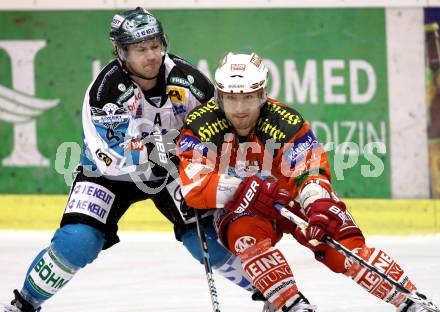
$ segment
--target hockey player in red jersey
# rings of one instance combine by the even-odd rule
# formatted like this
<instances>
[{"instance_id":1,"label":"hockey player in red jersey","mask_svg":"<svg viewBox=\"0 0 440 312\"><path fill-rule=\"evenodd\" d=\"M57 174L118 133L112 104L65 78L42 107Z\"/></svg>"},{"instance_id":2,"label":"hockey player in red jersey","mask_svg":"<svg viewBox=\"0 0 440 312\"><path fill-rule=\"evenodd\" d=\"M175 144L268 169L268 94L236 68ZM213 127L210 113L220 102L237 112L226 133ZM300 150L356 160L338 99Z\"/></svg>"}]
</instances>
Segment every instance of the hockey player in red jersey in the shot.
<instances>
[{"instance_id":1,"label":"hockey player in red jersey","mask_svg":"<svg viewBox=\"0 0 440 312\"><path fill-rule=\"evenodd\" d=\"M241 258L243 267L257 287L277 311L302 312L316 311L300 290L300 286L296 284L291 268L276 244L284 233L290 233L300 243L313 251L316 259L333 271L347 276L373 295L395 306L398 312L416 312L427 311L419 304L414 303L379 276L354 263L320 241L325 234L336 240L382 271L393 280L411 290L417 289L395 260L383 251L366 245L364 237L347 208L332 189L330 171L326 154L307 123L298 112L281 103L266 97L267 69L257 54L229 54L224 57L215 73L216 99L194 109L188 116L178 143L178 150L183 195L189 205L198 209L217 208L215 217L220 239L226 247ZM304 231L281 216L275 208L275 203L283 203L290 210L308 221L309 225Z\"/></svg>"}]
</instances>

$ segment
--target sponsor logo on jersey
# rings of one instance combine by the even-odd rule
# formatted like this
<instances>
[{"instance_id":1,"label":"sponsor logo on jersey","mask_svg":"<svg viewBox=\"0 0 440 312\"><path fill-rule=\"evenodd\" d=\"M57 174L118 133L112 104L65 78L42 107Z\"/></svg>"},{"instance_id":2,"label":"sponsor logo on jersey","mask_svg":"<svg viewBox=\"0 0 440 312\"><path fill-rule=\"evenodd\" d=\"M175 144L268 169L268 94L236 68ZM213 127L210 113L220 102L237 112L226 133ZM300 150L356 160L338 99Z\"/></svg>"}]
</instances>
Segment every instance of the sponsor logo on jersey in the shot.
<instances>
[{"instance_id":1,"label":"sponsor logo on jersey","mask_svg":"<svg viewBox=\"0 0 440 312\"><path fill-rule=\"evenodd\" d=\"M167 86L167 93L172 105L173 111L176 116L179 115L186 115L186 114L188 110L185 104L185 101L186 89L181 87L171 86Z\"/></svg>"},{"instance_id":2,"label":"sponsor logo on jersey","mask_svg":"<svg viewBox=\"0 0 440 312\"><path fill-rule=\"evenodd\" d=\"M136 109L135 115L134 117L135 119L142 118L143 114L142 104L141 106L139 103Z\"/></svg>"},{"instance_id":3,"label":"sponsor logo on jersey","mask_svg":"<svg viewBox=\"0 0 440 312\"><path fill-rule=\"evenodd\" d=\"M289 124L291 125L295 125L301 122L302 118L297 114L288 110L288 109L274 103L270 102L266 102L269 111L273 112L277 114L281 117L281 120L285 121Z\"/></svg>"},{"instance_id":4,"label":"sponsor logo on jersey","mask_svg":"<svg viewBox=\"0 0 440 312\"><path fill-rule=\"evenodd\" d=\"M201 141L207 142L211 140L211 138L217 134L221 133L221 131L230 128L231 124L225 117L223 118L218 118L212 122L211 123L205 122L205 126L200 126L198 132L199 137L203 140Z\"/></svg>"},{"instance_id":5,"label":"sponsor logo on jersey","mask_svg":"<svg viewBox=\"0 0 440 312\"><path fill-rule=\"evenodd\" d=\"M167 86L167 91L170 101L177 104L184 104L185 102L185 89L180 87L171 86Z\"/></svg>"},{"instance_id":6,"label":"sponsor logo on jersey","mask_svg":"<svg viewBox=\"0 0 440 312\"><path fill-rule=\"evenodd\" d=\"M200 100L204 99L206 97L205 96L204 92L203 92L193 85L194 79L191 75L191 78L193 79L189 79L193 81L188 81L187 79L179 77L172 77L170 78L170 82L174 84L186 87L188 87L195 96Z\"/></svg>"},{"instance_id":7,"label":"sponsor logo on jersey","mask_svg":"<svg viewBox=\"0 0 440 312\"><path fill-rule=\"evenodd\" d=\"M103 223L106 223L107 218L115 197L114 193L113 193L105 187L95 183L89 182L77 182L74 187L71 194L65 210L65 214L72 213L78 213L87 215L94 218Z\"/></svg>"},{"instance_id":8,"label":"sponsor logo on jersey","mask_svg":"<svg viewBox=\"0 0 440 312\"><path fill-rule=\"evenodd\" d=\"M110 166L112 162L112 161L111 157L110 157L100 149L97 149L95 153L98 158L98 159L103 160L106 166Z\"/></svg>"},{"instance_id":9,"label":"sponsor logo on jersey","mask_svg":"<svg viewBox=\"0 0 440 312\"><path fill-rule=\"evenodd\" d=\"M236 175L241 177L246 176L251 176L256 174L260 171L260 167L258 161L256 160L241 160L237 159L236 161L235 168L235 173Z\"/></svg>"},{"instance_id":10,"label":"sponsor logo on jersey","mask_svg":"<svg viewBox=\"0 0 440 312\"><path fill-rule=\"evenodd\" d=\"M118 86L118 90L120 90L122 92L126 91L126 87L123 83L119 83Z\"/></svg>"},{"instance_id":11,"label":"sponsor logo on jersey","mask_svg":"<svg viewBox=\"0 0 440 312\"><path fill-rule=\"evenodd\" d=\"M127 108L129 112L130 110L130 112L136 109L136 104L134 103L130 104L127 104Z\"/></svg>"},{"instance_id":12,"label":"sponsor logo on jersey","mask_svg":"<svg viewBox=\"0 0 440 312\"><path fill-rule=\"evenodd\" d=\"M129 149L132 150L142 150L144 149L144 145L142 140L130 140L130 145Z\"/></svg>"},{"instance_id":13,"label":"sponsor logo on jersey","mask_svg":"<svg viewBox=\"0 0 440 312\"><path fill-rule=\"evenodd\" d=\"M206 156L208 152L208 147L204 146L202 142L197 139L191 136L185 135L180 141L178 146L179 150L181 153L193 150L198 152L203 155Z\"/></svg>"},{"instance_id":14,"label":"sponsor logo on jersey","mask_svg":"<svg viewBox=\"0 0 440 312\"><path fill-rule=\"evenodd\" d=\"M257 126L257 130L262 132L277 140L281 140L286 138L286 134L280 129L278 125L273 124L269 121L269 117L264 119L259 119Z\"/></svg>"},{"instance_id":15,"label":"sponsor logo on jersey","mask_svg":"<svg viewBox=\"0 0 440 312\"><path fill-rule=\"evenodd\" d=\"M211 113L220 109L221 109L219 105L214 101L209 101L204 105L193 111L188 115L186 120L186 124L189 125L194 121L200 118L207 113Z\"/></svg>"},{"instance_id":16,"label":"sponsor logo on jersey","mask_svg":"<svg viewBox=\"0 0 440 312\"><path fill-rule=\"evenodd\" d=\"M241 202L238 207L234 212L238 214L244 212L248 207L250 203L255 196L257 192L257 188L261 185L256 181L252 181L252 182Z\"/></svg>"},{"instance_id":17,"label":"sponsor logo on jersey","mask_svg":"<svg viewBox=\"0 0 440 312\"><path fill-rule=\"evenodd\" d=\"M299 161L311 150L315 147L320 146L320 145L316 138L311 130L309 130L302 136L292 144L289 144L292 146L286 150L285 154L285 158L289 164L292 169L296 164Z\"/></svg>"},{"instance_id":18,"label":"sponsor logo on jersey","mask_svg":"<svg viewBox=\"0 0 440 312\"><path fill-rule=\"evenodd\" d=\"M251 246L255 245L256 241L256 240L254 237L250 236L240 236L235 242L234 246L235 250L237 253L241 253Z\"/></svg>"},{"instance_id":19,"label":"sponsor logo on jersey","mask_svg":"<svg viewBox=\"0 0 440 312\"><path fill-rule=\"evenodd\" d=\"M116 103L121 105L121 104L125 102L132 97L134 93L134 89L133 85L131 85L125 90L126 86L122 84L121 83L118 87L118 88L121 92L125 92L121 94L116 101ZM119 86L123 86L123 88L120 88Z\"/></svg>"}]
</instances>

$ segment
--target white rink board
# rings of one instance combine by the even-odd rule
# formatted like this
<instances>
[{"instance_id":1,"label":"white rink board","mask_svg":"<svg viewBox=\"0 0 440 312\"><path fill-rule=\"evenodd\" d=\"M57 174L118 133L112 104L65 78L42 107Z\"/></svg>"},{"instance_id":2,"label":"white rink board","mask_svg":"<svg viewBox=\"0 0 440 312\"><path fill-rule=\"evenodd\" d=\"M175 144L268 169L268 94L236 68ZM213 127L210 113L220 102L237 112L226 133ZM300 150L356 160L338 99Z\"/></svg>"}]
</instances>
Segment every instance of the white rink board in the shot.
<instances>
[{"instance_id":1,"label":"white rink board","mask_svg":"<svg viewBox=\"0 0 440 312\"><path fill-rule=\"evenodd\" d=\"M160 311L165 312L205 312L212 311L203 266L198 264L190 257L182 246L174 240L172 233L159 234L153 233L125 233L120 234L121 242L109 250L103 252L95 262L83 270L59 293L45 304L42 312L93 312L97 311L118 312ZM292 266L299 288L313 303L317 304L320 312L376 312L395 311L393 307L378 300L365 292L346 277L332 273L322 265L314 261L310 252L296 243L292 238L285 236L278 245ZM368 240L369 245L383 248L396 258L419 288L440 304L440 235L400 237L373 237ZM20 287L25 273L30 262L40 249L44 248L52 236L52 232L34 232L0 231L0 303L7 303L11 298L13 288ZM262 305L251 301L249 295L216 274L216 281L222 312L253 312L260 311Z\"/></svg>"}]
</instances>

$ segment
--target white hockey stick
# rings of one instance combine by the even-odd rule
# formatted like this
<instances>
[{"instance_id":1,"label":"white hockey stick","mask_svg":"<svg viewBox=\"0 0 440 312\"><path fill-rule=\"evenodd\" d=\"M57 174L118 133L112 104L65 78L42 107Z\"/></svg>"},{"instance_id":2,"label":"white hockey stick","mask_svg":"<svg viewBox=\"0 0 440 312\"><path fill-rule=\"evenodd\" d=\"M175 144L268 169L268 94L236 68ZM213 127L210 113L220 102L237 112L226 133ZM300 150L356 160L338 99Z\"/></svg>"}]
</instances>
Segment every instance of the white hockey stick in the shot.
<instances>
[{"instance_id":1,"label":"white hockey stick","mask_svg":"<svg viewBox=\"0 0 440 312\"><path fill-rule=\"evenodd\" d=\"M407 295L407 298L414 302L423 306L427 310L433 312L440 312L440 309L431 302L421 297L415 292L409 290L400 284L396 282L373 266L367 262L362 258L333 239L326 234L323 239L324 243L333 248L343 255L352 260L355 261L370 271L378 275L389 283L393 286L399 291ZM279 213L284 217L288 219L294 223L301 228L305 228L309 225L306 221L297 216L293 213L279 204L276 204L275 206Z\"/></svg>"},{"instance_id":2,"label":"white hockey stick","mask_svg":"<svg viewBox=\"0 0 440 312\"><path fill-rule=\"evenodd\" d=\"M213 311L216 312L221 312L220 310L218 298L213 274L212 269L210 262L207 243L205 234L204 229L201 218L200 213L197 209L193 209L195 210L197 230L198 234L204 263L205 271L212 303Z\"/></svg>"}]
</instances>

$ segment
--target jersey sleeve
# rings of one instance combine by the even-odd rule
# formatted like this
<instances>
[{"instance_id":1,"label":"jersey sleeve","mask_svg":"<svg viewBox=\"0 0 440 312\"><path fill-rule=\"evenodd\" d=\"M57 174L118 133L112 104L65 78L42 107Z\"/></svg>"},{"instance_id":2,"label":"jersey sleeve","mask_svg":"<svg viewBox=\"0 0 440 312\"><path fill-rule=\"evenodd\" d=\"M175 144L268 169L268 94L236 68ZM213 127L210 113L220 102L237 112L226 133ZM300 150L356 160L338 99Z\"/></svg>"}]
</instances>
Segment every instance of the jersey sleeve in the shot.
<instances>
[{"instance_id":1,"label":"jersey sleeve","mask_svg":"<svg viewBox=\"0 0 440 312\"><path fill-rule=\"evenodd\" d=\"M331 173L328 161L327 155L322 145L317 139L306 120L297 133L288 142L283 145L274 162L278 167L278 172L280 172L281 180L288 184L288 187L294 198L306 183L312 181L317 181L326 186L327 191L331 192Z\"/></svg>"},{"instance_id":2,"label":"jersey sleeve","mask_svg":"<svg viewBox=\"0 0 440 312\"><path fill-rule=\"evenodd\" d=\"M223 173L219 172L219 160L218 153L214 144L203 142L188 128L184 128L180 136L177 147L177 152L180 161L179 168L179 173L182 185L181 190L186 202L192 207L201 209L222 208L231 199L242 180L239 178Z\"/></svg>"}]
</instances>

